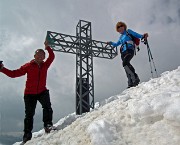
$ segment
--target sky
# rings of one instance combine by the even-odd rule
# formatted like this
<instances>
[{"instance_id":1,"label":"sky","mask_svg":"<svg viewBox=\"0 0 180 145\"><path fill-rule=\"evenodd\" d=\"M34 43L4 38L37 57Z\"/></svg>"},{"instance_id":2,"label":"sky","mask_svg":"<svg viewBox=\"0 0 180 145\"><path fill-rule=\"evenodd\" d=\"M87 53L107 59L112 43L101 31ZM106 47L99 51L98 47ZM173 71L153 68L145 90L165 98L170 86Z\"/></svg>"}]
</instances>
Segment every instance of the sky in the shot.
<instances>
[{"instance_id":1,"label":"sky","mask_svg":"<svg viewBox=\"0 0 180 145\"><path fill-rule=\"evenodd\" d=\"M180 66L179 68L172 71L167 71L157 78L152 79L147 82L142 83L136 87L125 90L121 93L106 99L104 103L96 103L95 109L88 113L81 115L77 115L73 113L61 119L55 124L56 130L48 134L47 135L43 129L37 132L34 132L32 139L25 144L28 145L99 145L170 145L179 145L180 139L180 78ZM12 145L18 145L22 142L17 142Z\"/></svg>"},{"instance_id":2,"label":"sky","mask_svg":"<svg viewBox=\"0 0 180 145\"><path fill-rule=\"evenodd\" d=\"M92 22L92 39L103 41L112 41L117 42L119 35L115 30L115 26L118 21L124 21L129 28L141 34L149 32L149 43L158 74L168 70L176 69L179 65L180 59L179 39L180 29L180 0L135 0L97 0L54 0L50 1L46 0L0 0L0 58L6 67L13 70L19 68L20 66L33 59L34 51L39 48L44 48L43 44L48 30L71 35L76 35L76 26L79 20L84 20ZM55 52L56 57L48 73L47 86L50 91L52 105L54 112L54 122L70 113L75 111L75 69L76 64L75 59L75 55L57 52ZM1 126L0 129L1 135L7 135L22 132L23 128L24 110L23 94L26 76L14 79L9 78L3 74L0 74L0 108L1 118L0 122ZM110 96L115 95L123 91L127 86L127 79L122 64L120 54L112 60L108 60L99 58L94 58L95 102L102 101ZM149 80L151 76L146 46L142 44L140 46L140 52L133 58L132 63L142 82ZM38 130L43 126L42 119L42 110L39 104L36 110L34 125L34 131Z\"/></svg>"}]
</instances>

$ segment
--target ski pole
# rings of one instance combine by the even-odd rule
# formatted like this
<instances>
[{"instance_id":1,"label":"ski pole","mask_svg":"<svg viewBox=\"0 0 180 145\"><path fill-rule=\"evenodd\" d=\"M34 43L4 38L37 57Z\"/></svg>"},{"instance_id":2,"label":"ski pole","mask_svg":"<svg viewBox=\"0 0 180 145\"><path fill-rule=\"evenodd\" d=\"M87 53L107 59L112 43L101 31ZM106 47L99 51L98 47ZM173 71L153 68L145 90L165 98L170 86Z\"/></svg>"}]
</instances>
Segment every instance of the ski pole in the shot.
<instances>
[{"instance_id":1,"label":"ski pole","mask_svg":"<svg viewBox=\"0 0 180 145\"><path fill-rule=\"evenodd\" d=\"M151 51L149 45L148 40L147 43L147 47L149 51L149 54L153 63L154 69L155 73L156 71L156 76L158 77L157 71L154 61Z\"/></svg>"},{"instance_id":2,"label":"ski pole","mask_svg":"<svg viewBox=\"0 0 180 145\"><path fill-rule=\"evenodd\" d=\"M145 40L141 42L144 42L145 45L147 45L147 48L149 60L151 72L153 78L154 78L152 66L152 62L153 64L154 70L156 73L157 78L158 76L157 71L153 58L149 45L147 38L146 40L144 39Z\"/></svg>"}]
</instances>

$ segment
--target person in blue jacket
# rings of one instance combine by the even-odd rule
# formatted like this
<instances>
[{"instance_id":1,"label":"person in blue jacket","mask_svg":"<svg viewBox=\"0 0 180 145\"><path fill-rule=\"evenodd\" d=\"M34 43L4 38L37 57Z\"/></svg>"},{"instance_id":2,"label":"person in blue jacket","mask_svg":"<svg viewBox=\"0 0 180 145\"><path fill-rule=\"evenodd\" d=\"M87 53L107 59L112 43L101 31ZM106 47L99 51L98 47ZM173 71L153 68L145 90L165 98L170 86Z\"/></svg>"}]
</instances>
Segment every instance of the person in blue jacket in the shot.
<instances>
[{"instance_id":1,"label":"person in blue jacket","mask_svg":"<svg viewBox=\"0 0 180 145\"><path fill-rule=\"evenodd\" d=\"M135 71L134 67L130 64L130 62L134 55L135 51L135 45L133 41L131 36L129 35L132 35L137 38L143 39L147 39L148 35L148 33L142 34L137 33L130 29L127 29L127 25L123 22L118 22L116 25L116 31L121 34L118 41L116 42L111 42L113 41L107 42L107 43L114 46L115 47L121 45L120 50L122 62L122 64L125 70L128 80L128 88L136 86L139 84L140 80L138 76Z\"/></svg>"}]
</instances>

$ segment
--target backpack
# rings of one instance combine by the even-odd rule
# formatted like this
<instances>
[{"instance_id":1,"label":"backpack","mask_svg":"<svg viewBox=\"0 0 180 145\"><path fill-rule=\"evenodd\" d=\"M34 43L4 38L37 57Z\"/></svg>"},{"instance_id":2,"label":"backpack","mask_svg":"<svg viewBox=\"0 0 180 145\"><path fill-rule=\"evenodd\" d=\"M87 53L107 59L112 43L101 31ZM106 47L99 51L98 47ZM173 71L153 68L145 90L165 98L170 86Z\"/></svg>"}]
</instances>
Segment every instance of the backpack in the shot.
<instances>
[{"instance_id":1,"label":"backpack","mask_svg":"<svg viewBox=\"0 0 180 145\"><path fill-rule=\"evenodd\" d=\"M127 31L126 31L128 36L130 37L133 42L135 46L135 50L137 49L138 52L140 50L139 46L140 42L140 39L134 36ZM135 52L136 52L137 51L135 51Z\"/></svg>"}]
</instances>

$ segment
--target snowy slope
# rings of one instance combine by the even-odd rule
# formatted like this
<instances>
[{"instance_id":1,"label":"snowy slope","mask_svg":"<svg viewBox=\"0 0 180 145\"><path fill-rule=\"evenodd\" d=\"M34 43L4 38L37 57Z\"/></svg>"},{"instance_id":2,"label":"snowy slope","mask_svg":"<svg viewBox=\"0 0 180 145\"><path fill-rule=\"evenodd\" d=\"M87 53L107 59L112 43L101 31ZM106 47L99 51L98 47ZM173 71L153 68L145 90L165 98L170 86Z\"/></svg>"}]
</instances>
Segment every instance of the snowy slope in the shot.
<instances>
[{"instance_id":1,"label":"snowy slope","mask_svg":"<svg viewBox=\"0 0 180 145\"><path fill-rule=\"evenodd\" d=\"M33 134L33 139L25 144L30 145L180 145L180 67L172 72L166 72L162 74L160 78L152 79L149 82L143 83L136 87L128 89L123 92L119 95L111 97L102 103L96 103L96 109L82 116L76 116L75 114L71 114L68 116L60 120L55 126L57 126L59 130L53 132L49 134L45 134L43 130L40 131ZM15 143L14 145L19 145L19 143Z\"/></svg>"}]
</instances>

